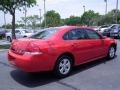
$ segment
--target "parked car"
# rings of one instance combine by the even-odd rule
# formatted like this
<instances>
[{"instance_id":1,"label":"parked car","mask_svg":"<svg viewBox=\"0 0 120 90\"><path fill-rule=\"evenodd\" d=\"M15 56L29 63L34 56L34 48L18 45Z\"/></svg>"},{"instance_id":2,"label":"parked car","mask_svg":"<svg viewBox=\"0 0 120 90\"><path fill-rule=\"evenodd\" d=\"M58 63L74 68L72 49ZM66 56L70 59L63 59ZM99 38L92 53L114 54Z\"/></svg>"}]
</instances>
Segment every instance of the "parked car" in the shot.
<instances>
[{"instance_id":1,"label":"parked car","mask_svg":"<svg viewBox=\"0 0 120 90\"><path fill-rule=\"evenodd\" d=\"M45 29L33 35L29 38L20 39L14 40L13 41L10 48L8 52L8 57L9 63L18 69L22 70L22 71L31 73L33 72L50 71L54 71L55 74L60 77L65 77L69 75L71 70L72 70L73 66L75 66L89 62L105 57L107 57L111 59L115 57L116 50L117 48L117 44L115 40L111 38L108 38L104 37L100 34L94 30L89 28L82 27L76 26L65 26L61 27L58 27Z\"/></svg>"},{"instance_id":2,"label":"parked car","mask_svg":"<svg viewBox=\"0 0 120 90\"><path fill-rule=\"evenodd\" d=\"M110 37L110 33L111 29L107 29L103 31L105 32L101 33L105 36Z\"/></svg>"},{"instance_id":3,"label":"parked car","mask_svg":"<svg viewBox=\"0 0 120 90\"><path fill-rule=\"evenodd\" d=\"M0 37L3 37L1 38L5 37L6 30L1 28L0 29Z\"/></svg>"},{"instance_id":4,"label":"parked car","mask_svg":"<svg viewBox=\"0 0 120 90\"><path fill-rule=\"evenodd\" d=\"M22 29L17 29L15 30L16 38L23 38L31 36L31 35L34 33L28 30ZM11 32L7 32L6 35L6 39L11 42L12 40L12 32L10 31Z\"/></svg>"},{"instance_id":5,"label":"parked car","mask_svg":"<svg viewBox=\"0 0 120 90\"><path fill-rule=\"evenodd\" d=\"M105 29L104 32L101 33L105 36L112 37L120 37L120 25L118 24L112 24L108 27L110 28Z\"/></svg>"},{"instance_id":6,"label":"parked car","mask_svg":"<svg viewBox=\"0 0 120 90\"><path fill-rule=\"evenodd\" d=\"M98 31L98 32L103 33L104 31L104 30L108 29L110 25L102 25L102 27L101 25Z\"/></svg>"},{"instance_id":7,"label":"parked car","mask_svg":"<svg viewBox=\"0 0 120 90\"><path fill-rule=\"evenodd\" d=\"M110 31L110 35L111 37L115 37L120 38L120 24L115 24L117 25L114 25Z\"/></svg>"}]
</instances>

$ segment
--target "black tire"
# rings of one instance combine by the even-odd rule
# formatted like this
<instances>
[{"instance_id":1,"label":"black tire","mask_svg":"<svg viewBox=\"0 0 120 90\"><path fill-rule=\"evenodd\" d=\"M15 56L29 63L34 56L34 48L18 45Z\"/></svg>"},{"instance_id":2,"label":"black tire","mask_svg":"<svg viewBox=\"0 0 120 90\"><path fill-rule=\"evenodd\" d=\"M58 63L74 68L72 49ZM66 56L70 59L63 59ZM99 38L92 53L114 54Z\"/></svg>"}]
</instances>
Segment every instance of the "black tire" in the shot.
<instances>
[{"instance_id":1,"label":"black tire","mask_svg":"<svg viewBox=\"0 0 120 90\"><path fill-rule=\"evenodd\" d=\"M56 65L55 65L54 73L58 78L63 78L69 75L72 69L73 63L72 63L72 58L66 55L61 56L57 61ZM65 59L67 62L66 65L68 64L68 66L60 66L60 64L62 64L64 62ZM62 68L63 68L63 73L62 73L62 71L60 71L60 68L62 70ZM67 69L69 69L67 70ZM66 71L64 72L64 71ZM63 73L65 73L63 74ZM70 64L70 65L69 64ZM70 67L69 67L70 66ZM64 67L64 68L63 67ZM66 70L65 70L66 69Z\"/></svg>"},{"instance_id":2,"label":"black tire","mask_svg":"<svg viewBox=\"0 0 120 90\"><path fill-rule=\"evenodd\" d=\"M114 46L110 46L110 49L109 47L107 58L109 59L113 59L115 57L116 53L115 47Z\"/></svg>"},{"instance_id":3,"label":"black tire","mask_svg":"<svg viewBox=\"0 0 120 90\"><path fill-rule=\"evenodd\" d=\"M12 42L11 36L10 38L8 35L7 40L7 41Z\"/></svg>"},{"instance_id":4,"label":"black tire","mask_svg":"<svg viewBox=\"0 0 120 90\"><path fill-rule=\"evenodd\" d=\"M26 36L22 37L24 38L28 37Z\"/></svg>"},{"instance_id":5,"label":"black tire","mask_svg":"<svg viewBox=\"0 0 120 90\"><path fill-rule=\"evenodd\" d=\"M120 33L119 31L118 36L117 38L120 39Z\"/></svg>"}]
</instances>

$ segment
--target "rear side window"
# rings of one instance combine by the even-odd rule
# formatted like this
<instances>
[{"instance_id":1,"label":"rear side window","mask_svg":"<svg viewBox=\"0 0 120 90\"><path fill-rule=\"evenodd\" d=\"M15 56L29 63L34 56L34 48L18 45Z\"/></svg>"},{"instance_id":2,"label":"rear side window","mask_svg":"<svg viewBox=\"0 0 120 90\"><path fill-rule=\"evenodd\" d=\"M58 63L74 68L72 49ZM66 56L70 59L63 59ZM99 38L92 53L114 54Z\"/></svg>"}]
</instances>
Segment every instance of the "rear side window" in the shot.
<instances>
[{"instance_id":1,"label":"rear side window","mask_svg":"<svg viewBox=\"0 0 120 90\"><path fill-rule=\"evenodd\" d=\"M57 28L48 28L50 29L45 29L31 36L30 38L39 39L47 39L55 34L58 30Z\"/></svg>"},{"instance_id":2,"label":"rear side window","mask_svg":"<svg viewBox=\"0 0 120 90\"><path fill-rule=\"evenodd\" d=\"M71 30L64 34L63 39L66 40L77 40L86 39L86 34L84 30L82 29L75 29Z\"/></svg>"},{"instance_id":3,"label":"rear side window","mask_svg":"<svg viewBox=\"0 0 120 90\"><path fill-rule=\"evenodd\" d=\"M20 31L19 30L15 30L15 33L20 33Z\"/></svg>"},{"instance_id":4,"label":"rear side window","mask_svg":"<svg viewBox=\"0 0 120 90\"><path fill-rule=\"evenodd\" d=\"M99 34L93 30L87 29L85 29L86 32L88 36L88 39L100 39L101 38Z\"/></svg>"}]
</instances>

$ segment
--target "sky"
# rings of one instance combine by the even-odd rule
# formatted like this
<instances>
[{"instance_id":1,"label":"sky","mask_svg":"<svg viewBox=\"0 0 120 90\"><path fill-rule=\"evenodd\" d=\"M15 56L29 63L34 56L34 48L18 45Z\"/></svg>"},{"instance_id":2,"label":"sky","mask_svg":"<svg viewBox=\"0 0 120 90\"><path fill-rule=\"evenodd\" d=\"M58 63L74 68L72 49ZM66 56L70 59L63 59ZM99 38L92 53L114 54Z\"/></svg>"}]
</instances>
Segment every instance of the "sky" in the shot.
<instances>
[{"instance_id":1,"label":"sky","mask_svg":"<svg viewBox=\"0 0 120 90\"><path fill-rule=\"evenodd\" d=\"M85 10L87 11L90 10L94 10L94 11L99 13L103 15L104 13L105 15L105 4L104 0L46 0L46 11L53 10L54 10L60 14L61 18L66 18L72 15L79 16L81 16L84 12L83 6L85 6ZM44 5L43 0L37 0L37 5L31 8L28 8L27 11L27 16L34 15L40 15L40 10L38 9L41 9L42 17L44 13L43 7L44 9ZM116 8L116 0L107 0L108 2L108 11L109 11ZM22 10L21 12L17 10L16 13L16 22L20 20L20 17L24 17L25 16ZM1 10L0 13L0 26L4 24L4 14ZM7 23L11 23L11 16L8 12L8 14L6 14L6 21ZM120 1L118 0L119 2L119 7L118 7L120 10Z\"/></svg>"}]
</instances>

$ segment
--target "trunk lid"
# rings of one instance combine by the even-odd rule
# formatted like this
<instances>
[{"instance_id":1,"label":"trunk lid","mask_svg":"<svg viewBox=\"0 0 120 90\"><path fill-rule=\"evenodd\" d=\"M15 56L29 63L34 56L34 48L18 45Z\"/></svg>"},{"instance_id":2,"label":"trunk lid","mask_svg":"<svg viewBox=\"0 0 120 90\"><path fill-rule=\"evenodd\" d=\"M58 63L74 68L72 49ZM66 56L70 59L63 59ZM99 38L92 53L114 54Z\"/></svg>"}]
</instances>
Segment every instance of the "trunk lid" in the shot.
<instances>
[{"instance_id":1,"label":"trunk lid","mask_svg":"<svg viewBox=\"0 0 120 90\"><path fill-rule=\"evenodd\" d=\"M28 48L31 49L31 50L37 48L35 47L39 48L39 49L48 47L48 44L46 40L34 39L24 38L26 39L18 39L13 41L11 45L11 50L13 50L15 52L23 52L28 50Z\"/></svg>"}]
</instances>

